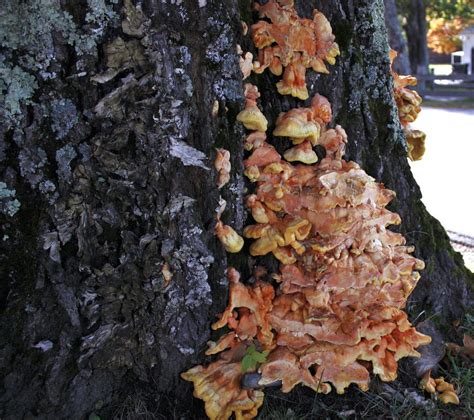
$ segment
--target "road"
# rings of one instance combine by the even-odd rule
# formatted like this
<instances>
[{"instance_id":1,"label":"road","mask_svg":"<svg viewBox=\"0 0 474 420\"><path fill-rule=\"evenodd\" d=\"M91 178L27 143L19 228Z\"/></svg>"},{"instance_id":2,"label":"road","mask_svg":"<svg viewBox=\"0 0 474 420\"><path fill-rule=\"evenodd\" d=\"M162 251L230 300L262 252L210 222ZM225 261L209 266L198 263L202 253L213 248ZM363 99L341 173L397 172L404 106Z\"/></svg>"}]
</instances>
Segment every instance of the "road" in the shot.
<instances>
[{"instance_id":1,"label":"road","mask_svg":"<svg viewBox=\"0 0 474 420\"><path fill-rule=\"evenodd\" d=\"M430 213L439 220L446 229L469 235L474 237L474 110L453 109L447 110L424 107L412 127L422 130L427 134L425 155L421 161L410 163L415 178L420 186L423 196L423 201Z\"/></svg>"}]
</instances>

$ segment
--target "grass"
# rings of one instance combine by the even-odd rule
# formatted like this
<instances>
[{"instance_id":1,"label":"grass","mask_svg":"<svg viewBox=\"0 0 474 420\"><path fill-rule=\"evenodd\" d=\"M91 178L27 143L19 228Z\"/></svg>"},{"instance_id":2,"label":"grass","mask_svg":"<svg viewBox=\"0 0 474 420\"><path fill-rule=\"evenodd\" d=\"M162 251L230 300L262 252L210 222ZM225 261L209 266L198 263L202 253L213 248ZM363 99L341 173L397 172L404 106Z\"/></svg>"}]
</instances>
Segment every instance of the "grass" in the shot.
<instances>
[{"instance_id":1,"label":"grass","mask_svg":"<svg viewBox=\"0 0 474 420\"><path fill-rule=\"evenodd\" d=\"M448 100L450 101L445 100L427 99L423 99L422 108L427 107L445 109L474 109L474 98L463 98L465 99Z\"/></svg>"}]
</instances>

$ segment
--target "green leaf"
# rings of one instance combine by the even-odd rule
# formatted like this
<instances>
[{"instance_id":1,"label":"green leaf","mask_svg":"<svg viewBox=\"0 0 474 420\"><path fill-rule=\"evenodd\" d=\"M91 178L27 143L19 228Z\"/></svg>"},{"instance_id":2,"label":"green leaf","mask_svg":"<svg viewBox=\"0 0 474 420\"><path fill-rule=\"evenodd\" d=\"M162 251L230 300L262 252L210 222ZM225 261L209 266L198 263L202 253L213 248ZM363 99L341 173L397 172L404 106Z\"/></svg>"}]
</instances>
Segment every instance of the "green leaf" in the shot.
<instances>
[{"instance_id":1,"label":"green leaf","mask_svg":"<svg viewBox=\"0 0 474 420\"><path fill-rule=\"evenodd\" d=\"M251 355L245 355L242 360L241 365L241 370L244 372L246 372L250 370L255 370L256 366L256 362L254 360Z\"/></svg>"},{"instance_id":2,"label":"green leaf","mask_svg":"<svg viewBox=\"0 0 474 420\"><path fill-rule=\"evenodd\" d=\"M266 360L267 354L268 356L268 351L265 351L265 352L258 353L260 352L255 352L252 356L255 361L259 363L264 363Z\"/></svg>"},{"instance_id":3,"label":"green leaf","mask_svg":"<svg viewBox=\"0 0 474 420\"><path fill-rule=\"evenodd\" d=\"M253 344L249 346L246 351L247 352L245 353L250 355L256 353L256 348L254 344Z\"/></svg>"},{"instance_id":4,"label":"green leaf","mask_svg":"<svg viewBox=\"0 0 474 420\"><path fill-rule=\"evenodd\" d=\"M246 353L241 362L241 368L243 372L252 371L256 370L258 364L265 363L268 355L270 351L257 352L255 345L252 345L247 348Z\"/></svg>"}]
</instances>

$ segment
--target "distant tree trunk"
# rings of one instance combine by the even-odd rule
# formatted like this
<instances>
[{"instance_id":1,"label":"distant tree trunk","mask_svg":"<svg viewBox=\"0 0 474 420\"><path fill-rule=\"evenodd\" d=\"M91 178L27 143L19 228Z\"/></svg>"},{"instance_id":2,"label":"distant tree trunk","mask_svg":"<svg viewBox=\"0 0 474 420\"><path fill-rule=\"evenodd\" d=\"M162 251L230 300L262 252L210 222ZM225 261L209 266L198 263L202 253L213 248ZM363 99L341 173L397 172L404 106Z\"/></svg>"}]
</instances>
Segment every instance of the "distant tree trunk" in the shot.
<instances>
[{"instance_id":1,"label":"distant tree trunk","mask_svg":"<svg viewBox=\"0 0 474 420\"><path fill-rule=\"evenodd\" d=\"M427 32L428 30L426 16L426 6L424 0L410 0L409 9L405 29L407 37L410 63L411 69L411 74L415 74L424 75L428 74L429 54L427 40ZM419 86L423 89L422 83L420 81Z\"/></svg>"},{"instance_id":2,"label":"distant tree trunk","mask_svg":"<svg viewBox=\"0 0 474 420\"><path fill-rule=\"evenodd\" d=\"M404 36L398 16L397 5L395 0L384 0L385 10L385 21L388 33L390 47L398 53L397 59L394 64L394 69L400 74L410 74L410 65L408 53L407 43Z\"/></svg>"},{"instance_id":3,"label":"distant tree trunk","mask_svg":"<svg viewBox=\"0 0 474 420\"><path fill-rule=\"evenodd\" d=\"M248 36L243 38L241 20L253 23L250 1L142 0L143 15L128 2L125 21L122 2L107 3L103 13L89 7L102 2L51 2L45 10L39 0L14 25L22 36L6 45L3 63L22 89L9 97L12 120L0 130L0 168L2 177L1 254L1 293L0 366L3 382L0 403L0 417L7 419L34 418L87 418L92 412L110 419L137 403L144 404L160 418L203 418L202 403L193 401L191 386L180 379L179 373L204 360L203 353L211 333L210 324L226 304L227 285L224 274L227 265L234 265L246 278L254 261L245 253L227 256L213 234L215 211L221 194L229 203L222 219L240 232L246 219L243 198L250 186L242 176L244 130L234 119L243 106L243 85L235 44L252 49ZM295 1L300 15L309 17L316 7L331 20L342 54L326 76L308 72L309 91L326 95L333 105L335 123L341 124L349 134L347 158L358 162L374 177L398 193L392 208L403 216L401 230L427 265L409 308L412 314L439 314L442 326L462 317L470 298L467 283L471 277L440 224L427 213L407 161L404 139L393 100L382 0ZM279 112L303 103L277 94L275 77L266 74L248 79L259 86L264 114L273 124ZM230 184L218 192L213 164L216 146L231 150L232 176ZM8 0L15 14L25 10L26 4ZM32 23L38 26L37 37L25 38L32 30ZM15 114L14 101L20 98L21 114Z\"/></svg>"}]
</instances>

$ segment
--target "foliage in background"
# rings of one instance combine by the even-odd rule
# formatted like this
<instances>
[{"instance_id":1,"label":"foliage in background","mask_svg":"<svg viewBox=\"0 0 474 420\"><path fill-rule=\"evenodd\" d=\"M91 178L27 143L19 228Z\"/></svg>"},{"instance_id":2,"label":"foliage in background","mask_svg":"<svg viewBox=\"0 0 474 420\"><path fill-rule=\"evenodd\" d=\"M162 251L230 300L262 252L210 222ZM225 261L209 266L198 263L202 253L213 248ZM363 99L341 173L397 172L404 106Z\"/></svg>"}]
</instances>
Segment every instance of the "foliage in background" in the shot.
<instances>
[{"instance_id":1,"label":"foliage in background","mask_svg":"<svg viewBox=\"0 0 474 420\"><path fill-rule=\"evenodd\" d=\"M473 0L424 0L427 16L432 19L438 18L451 19L459 18L469 20L473 19L474 13ZM402 17L407 15L414 3L412 0L397 0L397 8Z\"/></svg>"},{"instance_id":2,"label":"foliage in background","mask_svg":"<svg viewBox=\"0 0 474 420\"><path fill-rule=\"evenodd\" d=\"M465 28L466 24L462 19L458 18L450 20L443 18L438 18L430 20L428 35L428 47L433 51L440 54L448 54L461 49L462 47L462 42L459 36L460 32Z\"/></svg>"},{"instance_id":3,"label":"foliage in background","mask_svg":"<svg viewBox=\"0 0 474 420\"><path fill-rule=\"evenodd\" d=\"M425 3L427 6L427 13L429 17L435 18L454 19L458 18L470 20L474 17L474 5L472 0L426 0Z\"/></svg>"}]
</instances>

